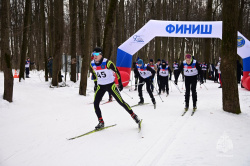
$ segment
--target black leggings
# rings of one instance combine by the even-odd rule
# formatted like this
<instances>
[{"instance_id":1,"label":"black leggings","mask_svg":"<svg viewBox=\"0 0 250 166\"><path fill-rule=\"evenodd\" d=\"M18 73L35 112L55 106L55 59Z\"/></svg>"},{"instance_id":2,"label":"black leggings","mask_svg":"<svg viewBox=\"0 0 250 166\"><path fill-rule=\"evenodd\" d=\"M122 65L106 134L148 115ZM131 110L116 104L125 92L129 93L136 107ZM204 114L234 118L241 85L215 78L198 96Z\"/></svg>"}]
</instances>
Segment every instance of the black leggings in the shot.
<instances>
[{"instance_id":1,"label":"black leggings","mask_svg":"<svg viewBox=\"0 0 250 166\"><path fill-rule=\"evenodd\" d=\"M185 88L186 86L185 101L188 106L189 104L190 90L191 88L192 94L193 104L196 104L197 98L196 85L197 87L197 75L195 76L185 76Z\"/></svg>"},{"instance_id":2,"label":"black leggings","mask_svg":"<svg viewBox=\"0 0 250 166\"><path fill-rule=\"evenodd\" d=\"M150 79L148 78L146 79L139 79L139 82L138 91L140 99L143 99L142 88L144 84L145 83L146 83L146 87L147 91L149 94L152 100L153 98L154 100L154 97L150 87L152 84Z\"/></svg>"},{"instance_id":3,"label":"black leggings","mask_svg":"<svg viewBox=\"0 0 250 166\"><path fill-rule=\"evenodd\" d=\"M160 82L159 94L160 92L161 94L161 90L166 91L168 94L169 90L168 81L168 76L164 77L163 76L159 76Z\"/></svg>"},{"instance_id":4,"label":"black leggings","mask_svg":"<svg viewBox=\"0 0 250 166\"><path fill-rule=\"evenodd\" d=\"M132 114L133 112L131 108L122 98L114 82L110 84L104 85L98 85L97 89L95 93L94 102L94 106L96 114L98 118L102 118L102 114L99 106L100 102L102 99L106 91L108 91L116 100L128 113Z\"/></svg>"}]
</instances>

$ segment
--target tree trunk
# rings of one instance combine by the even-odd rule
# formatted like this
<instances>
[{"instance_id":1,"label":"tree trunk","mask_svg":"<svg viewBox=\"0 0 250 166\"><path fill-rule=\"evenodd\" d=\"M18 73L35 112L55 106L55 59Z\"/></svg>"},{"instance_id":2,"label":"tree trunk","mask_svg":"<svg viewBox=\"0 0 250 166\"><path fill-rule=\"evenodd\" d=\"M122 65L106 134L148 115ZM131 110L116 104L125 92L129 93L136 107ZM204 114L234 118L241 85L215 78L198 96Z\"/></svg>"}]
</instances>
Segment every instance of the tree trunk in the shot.
<instances>
[{"instance_id":1,"label":"tree trunk","mask_svg":"<svg viewBox=\"0 0 250 166\"><path fill-rule=\"evenodd\" d=\"M40 9L41 24L41 28L42 44L42 48L44 60L45 76L45 81L48 81L48 74L47 61L48 63L46 52L46 36L45 21L45 16L44 5L45 1L44 0L40 0L40 6L41 4Z\"/></svg>"},{"instance_id":2,"label":"tree trunk","mask_svg":"<svg viewBox=\"0 0 250 166\"><path fill-rule=\"evenodd\" d=\"M204 59L205 63L209 66L209 62L211 51L211 38L205 38L204 41L205 39L205 44ZM213 0L208 0L207 5L206 17L206 21L212 21L212 4ZM208 77L208 76L209 75L205 76Z\"/></svg>"},{"instance_id":3,"label":"tree trunk","mask_svg":"<svg viewBox=\"0 0 250 166\"><path fill-rule=\"evenodd\" d=\"M155 40L155 55L156 59L155 57L155 63L161 56L162 58L161 54L162 50L161 52L161 39L160 37L156 37ZM156 9L155 7L156 13L156 18L157 20L161 20L162 16L161 18L161 9L160 11L161 7L161 0L157 0Z\"/></svg>"},{"instance_id":4,"label":"tree trunk","mask_svg":"<svg viewBox=\"0 0 250 166\"><path fill-rule=\"evenodd\" d=\"M54 49L54 42L55 44L54 40L55 42L54 37L55 39L54 32L55 32L54 29L54 4L53 0L50 0L48 4L47 4L49 7L48 14L49 12L48 17L48 30L49 46L48 53L50 57L53 57Z\"/></svg>"},{"instance_id":5,"label":"tree trunk","mask_svg":"<svg viewBox=\"0 0 250 166\"><path fill-rule=\"evenodd\" d=\"M71 63L71 81L76 82L76 37L77 21L76 17L77 19L76 13L77 15L77 0L71 0L69 1L70 11L70 36L71 40L70 44L71 48L70 46Z\"/></svg>"},{"instance_id":6,"label":"tree trunk","mask_svg":"<svg viewBox=\"0 0 250 166\"><path fill-rule=\"evenodd\" d=\"M101 25L100 9L101 7L99 6L101 6L98 2L97 4L97 0L95 0L94 11L94 16L95 24L94 22L95 28L94 26L95 30L96 44L96 45L100 47L102 47L101 33L100 33L102 28ZM84 31L82 32L84 33ZM84 34L82 35L84 36Z\"/></svg>"},{"instance_id":7,"label":"tree trunk","mask_svg":"<svg viewBox=\"0 0 250 166\"><path fill-rule=\"evenodd\" d=\"M82 57L83 61L82 60L81 77L79 90L79 94L82 95L86 96L87 82L87 77L89 66L89 61L90 57L91 39L93 19L94 1L95 0L88 0L88 4L87 19L85 33L85 37L84 42L82 36L80 41L84 47L85 48L81 48L82 53ZM81 17L79 17L79 27L81 23L82 25L83 23L83 21ZM79 14L82 13L79 10L79 13ZM79 9L80 10L80 4L79 5ZM80 0L79 0L79 2L82 1ZM99 33L98 31L97 33Z\"/></svg>"},{"instance_id":8,"label":"tree trunk","mask_svg":"<svg viewBox=\"0 0 250 166\"><path fill-rule=\"evenodd\" d=\"M13 100L13 83L14 85L13 79L11 61L10 49L9 44L9 17L10 19L9 15L10 1L8 0L1 0L1 57L3 57L3 61L4 81L4 90L3 99L9 101L7 102L12 102Z\"/></svg>"},{"instance_id":9,"label":"tree trunk","mask_svg":"<svg viewBox=\"0 0 250 166\"><path fill-rule=\"evenodd\" d=\"M29 21L30 15L29 17L30 12L29 9L30 11L31 0L26 0L25 5L24 21L23 30L23 39L21 53L20 70L19 77L19 81L20 83L22 78L25 79L24 75L25 69L25 62L27 50L27 47L28 41L27 37L29 26L30 19Z\"/></svg>"},{"instance_id":10,"label":"tree trunk","mask_svg":"<svg viewBox=\"0 0 250 166\"><path fill-rule=\"evenodd\" d=\"M118 1L116 0L110 0L109 7L106 18L105 23L104 37L103 46L103 52L104 56L110 59L112 50L112 46L113 32L114 24L115 20L115 16L117 4Z\"/></svg>"},{"instance_id":11,"label":"tree trunk","mask_svg":"<svg viewBox=\"0 0 250 166\"><path fill-rule=\"evenodd\" d=\"M236 69L237 47L237 30L238 8L238 0L223 0L223 7L222 11L223 19L223 24L222 45L222 55L221 59L222 59L221 65L222 85L223 110L227 112L229 112L237 114L241 113L239 101L238 89L236 73Z\"/></svg>"},{"instance_id":12,"label":"tree trunk","mask_svg":"<svg viewBox=\"0 0 250 166\"><path fill-rule=\"evenodd\" d=\"M63 1L56 0L54 3L54 11L55 15L54 19L56 32L55 30L55 38L56 44L55 42L55 47L53 55L53 69L52 80L52 84L53 86L57 86L59 81L58 77L60 77L61 64L62 54L63 43L64 35L64 30L63 7Z\"/></svg>"},{"instance_id":13,"label":"tree trunk","mask_svg":"<svg viewBox=\"0 0 250 166\"><path fill-rule=\"evenodd\" d=\"M242 32L243 26L243 16L244 18L243 13L244 8L245 0L241 0L239 13L238 18L238 30L240 33L244 33Z\"/></svg>"}]
</instances>

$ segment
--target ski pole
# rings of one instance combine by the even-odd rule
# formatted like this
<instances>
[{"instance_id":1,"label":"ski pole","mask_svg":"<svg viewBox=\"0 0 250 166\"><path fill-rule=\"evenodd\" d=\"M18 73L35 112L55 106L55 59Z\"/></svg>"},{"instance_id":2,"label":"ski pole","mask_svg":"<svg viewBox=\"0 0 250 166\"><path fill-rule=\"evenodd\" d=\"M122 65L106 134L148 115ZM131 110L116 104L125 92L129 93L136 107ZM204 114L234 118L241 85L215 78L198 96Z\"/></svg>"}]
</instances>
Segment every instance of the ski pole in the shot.
<instances>
[{"instance_id":1,"label":"ski pole","mask_svg":"<svg viewBox=\"0 0 250 166\"><path fill-rule=\"evenodd\" d=\"M132 97L127 93L125 91L121 91L124 93L129 97L132 99L134 98ZM118 88L118 90L119 90L119 89Z\"/></svg>"},{"instance_id":2,"label":"ski pole","mask_svg":"<svg viewBox=\"0 0 250 166\"><path fill-rule=\"evenodd\" d=\"M159 93L155 87L155 89L162 102L164 102L159 94Z\"/></svg>"},{"instance_id":3,"label":"ski pole","mask_svg":"<svg viewBox=\"0 0 250 166\"><path fill-rule=\"evenodd\" d=\"M208 88L204 85L206 84L201 84L205 86L204 87L208 90Z\"/></svg>"},{"instance_id":4,"label":"ski pole","mask_svg":"<svg viewBox=\"0 0 250 166\"><path fill-rule=\"evenodd\" d=\"M135 85L131 85L131 86L135 86L138 85L136 86L143 84L145 84L145 82L140 83Z\"/></svg>"},{"instance_id":5,"label":"ski pole","mask_svg":"<svg viewBox=\"0 0 250 166\"><path fill-rule=\"evenodd\" d=\"M171 81L179 91L181 93L182 93L177 85Z\"/></svg>"},{"instance_id":6,"label":"ski pole","mask_svg":"<svg viewBox=\"0 0 250 166\"><path fill-rule=\"evenodd\" d=\"M132 72L132 76L131 85L131 89L130 87L129 92L131 90L132 92L132 84L134 76L134 72Z\"/></svg>"},{"instance_id":7,"label":"ski pole","mask_svg":"<svg viewBox=\"0 0 250 166\"><path fill-rule=\"evenodd\" d=\"M132 99L134 98L132 97L125 92L123 90L123 94L124 93ZM117 86L117 90L119 91L120 94L121 92Z\"/></svg>"},{"instance_id":8,"label":"ski pole","mask_svg":"<svg viewBox=\"0 0 250 166\"><path fill-rule=\"evenodd\" d=\"M170 83L171 93L172 91L172 87ZM171 80L170 79L170 81L171 81Z\"/></svg>"}]
</instances>

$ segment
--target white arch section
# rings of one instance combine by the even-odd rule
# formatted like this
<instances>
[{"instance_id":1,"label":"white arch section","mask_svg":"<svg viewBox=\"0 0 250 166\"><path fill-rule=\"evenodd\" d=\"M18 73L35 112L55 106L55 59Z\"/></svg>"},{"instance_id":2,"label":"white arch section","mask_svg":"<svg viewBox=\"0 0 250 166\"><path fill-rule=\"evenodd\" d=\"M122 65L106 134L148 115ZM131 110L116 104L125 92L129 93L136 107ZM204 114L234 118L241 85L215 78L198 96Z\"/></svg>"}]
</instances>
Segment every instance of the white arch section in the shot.
<instances>
[{"instance_id":1,"label":"white arch section","mask_svg":"<svg viewBox=\"0 0 250 166\"><path fill-rule=\"evenodd\" d=\"M130 70L132 62L132 56L151 40L156 37L180 37L203 38L218 38L222 39L222 21L169 21L151 20L145 24L145 25L126 41L118 47L117 54L117 60L116 65L120 71L125 71L130 74ZM249 57L250 57L250 43L243 35L238 32L238 47L237 52L243 59Z\"/></svg>"}]
</instances>

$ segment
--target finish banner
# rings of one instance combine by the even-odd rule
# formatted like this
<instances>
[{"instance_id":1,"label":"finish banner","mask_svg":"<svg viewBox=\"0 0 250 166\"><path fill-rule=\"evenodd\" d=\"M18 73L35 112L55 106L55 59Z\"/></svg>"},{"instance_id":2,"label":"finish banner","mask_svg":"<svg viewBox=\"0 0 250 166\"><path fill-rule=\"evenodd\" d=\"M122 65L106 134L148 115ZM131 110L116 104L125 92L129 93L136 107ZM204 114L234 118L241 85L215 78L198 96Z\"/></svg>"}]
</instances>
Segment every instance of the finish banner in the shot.
<instances>
[{"instance_id":1,"label":"finish banner","mask_svg":"<svg viewBox=\"0 0 250 166\"><path fill-rule=\"evenodd\" d=\"M170 21L150 20L138 31L126 41L118 47L117 54L117 60L116 65L120 71L126 72L129 75L127 76L128 80L131 72L132 56L150 41L156 37L178 37L187 38L185 37L192 38L218 38L222 39L222 21ZM250 56L250 43L243 35L238 32L237 42L237 53L243 60ZM244 65L250 65L248 63Z\"/></svg>"},{"instance_id":2,"label":"finish banner","mask_svg":"<svg viewBox=\"0 0 250 166\"><path fill-rule=\"evenodd\" d=\"M151 20L142 27L142 28L121 45L118 47L117 54L117 61L116 65L119 67L126 67L130 68L132 61L132 56L151 40L156 37L174 37L205 38L218 38L222 39L222 21L167 21ZM250 49L249 42L243 35L239 33L238 38L238 54L243 58L250 57Z\"/></svg>"}]
</instances>

